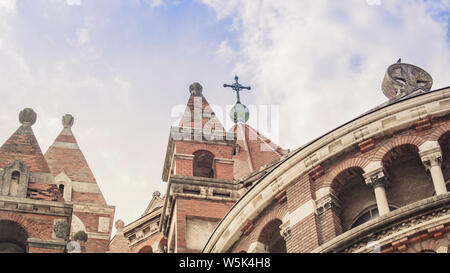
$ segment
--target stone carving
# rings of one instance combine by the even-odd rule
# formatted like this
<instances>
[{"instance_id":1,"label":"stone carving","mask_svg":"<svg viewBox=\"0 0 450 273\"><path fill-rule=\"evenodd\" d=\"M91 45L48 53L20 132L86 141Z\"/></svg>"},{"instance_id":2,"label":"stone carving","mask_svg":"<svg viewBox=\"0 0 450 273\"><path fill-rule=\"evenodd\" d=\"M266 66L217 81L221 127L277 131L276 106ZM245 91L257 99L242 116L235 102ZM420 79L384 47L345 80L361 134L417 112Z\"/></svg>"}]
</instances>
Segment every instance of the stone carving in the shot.
<instances>
[{"instance_id":1,"label":"stone carving","mask_svg":"<svg viewBox=\"0 0 450 273\"><path fill-rule=\"evenodd\" d=\"M11 196L22 198L26 198L29 178L29 169L22 161L16 160L5 166L3 170L2 179L3 183L0 184L0 195Z\"/></svg>"},{"instance_id":2,"label":"stone carving","mask_svg":"<svg viewBox=\"0 0 450 273\"><path fill-rule=\"evenodd\" d=\"M55 220L53 229L54 233L54 234L57 238L64 239L66 238L68 230L68 224L66 220Z\"/></svg>"},{"instance_id":3,"label":"stone carving","mask_svg":"<svg viewBox=\"0 0 450 273\"><path fill-rule=\"evenodd\" d=\"M68 114L67 114L62 117L62 123L65 129L66 128L71 128L73 125L74 121L74 117L72 115Z\"/></svg>"},{"instance_id":4,"label":"stone carving","mask_svg":"<svg viewBox=\"0 0 450 273\"><path fill-rule=\"evenodd\" d=\"M410 94L420 89L424 92L428 91L432 88L433 81L432 77L424 70L416 66L409 64L401 63L397 63L392 65L388 68L383 81L382 86L382 90L386 97L390 99L401 96Z\"/></svg>"},{"instance_id":5,"label":"stone carving","mask_svg":"<svg viewBox=\"0 0 450 273\"><path fill-rule=\"evenodd\" d=\"M98 232L103 232L105 233L109 231L110 223L110 218L106 217L102 217L100 216L98 220L99 221L98 226Z\"/></svg>"},{"instance_id":6,"label":"stone carving","mask_svg":"<svg viewBox=\"0 0 450 273\"><path fill-rule=\"evenodd\" d=\"M337 197L330 193L330 194L327 195L317 200L316 205L316 210L319 215L332 208L338 213L340 212L341 206L339 201Z\"/></svg>"},{"instance_id":7,"label":"stone carving","mask_svg":"<svg viewBox=\"0 0 450 273\"><path fill-rule=\"evenodd\" d=\"M364 176L366 180L366 184L375 188L379 186L383 186L386 187L388 183L388 179L386 173L384 169L380 169L370 174L366 174L362 175Z\"/></svg>"},{"instance_id":8,"label":"stone carving","mask_svg":"<svg viewBox=\"0 0 450 273\"><path fill-rule=\"evenodd\" d=\"M423 151L420 151L420 156L423 163L426 169L428 170L433 166L441 166L442 162L442 154L441 150L439 146L437 146L437 147Z\"/></svg>"},{"instance_id":9,"label":"stone carving","mask_svg":"<svg viewBox=\"0 0 450 273\"><path fill-rule=\"evenodd\" d=\"M36 121L37 117L36 111L35 113L34 110L30 108L26 108L19 112L19 120L22 125L26 127L32 126Z\"/></svg>"},{"instance_id":10,"label":"stone carving","mask_svg":"<svg viewBox=\"0 0 450 273\"><path fill-rule=\"evenodd\" d=\"M286 240L290 237L291 233L291 229L290 222L289 220L280 225L280 233L282 237Z\"/></svg>"},{"instance_id":11,"label":"stone carving","mask_svg":"<svg viewBox=\"0 0 450 273\"><path fill-rule=\"evenodd\" d=\"M86 242L88 239L88 234L86 232L82 231L78 231L73 237L73 241L75 241Z\"/></svg>"},{"instance_id":12,"label":"stone carving","mask_svg":"<svg viewBox=\"0 0 450 273\"><path fill-rule=\"evenodd\" d=\"M158 191L156 191L153 193L153 197L160 197L161 195L162 194Z\"/></svg>"},{"instance_id":13,"label":"stone carving","mask_svg":"<svg viewBox=\"0 0 450 273\"><path fill-rule=\"evenodd\" d=\"M352 242L351 245L346 247L342 252L352 253L366 247L369 242L379 241L392 235L398 233L402 231L421 224L422 223L435 219L440 218L446 215L450 215L450 211L448 207L444 207L437 210L431 211L426 214L410 218L408 220L394 224L395 225L387 226L372 233L367 236L362 236L362 240ZM387 241L384 245L388 244Z\"/></svg>"},{"instance_id":14,"label":"stone carving","mask_svg":"<svg viewBox=\"0 0 450 273\"><path fill-rule=\"evenodd\" d=\"M123 221L119 219L119 221L118 219L115 223L115 226L117 230L118 231L122 231L124 227L124 223Z\"/></svg>"},{"instance_id":15,"label":"stone carving","mask_svg":"<svg viewBox=\"0 0 450 273\"><path fill-rule=\"evenodd\" d=\"M194 82L194 83L190 85L189 90L192 95L196 96L200 96L202 95L202 91L203 89L202 85L197 82Z\"/></svg>"}]
</instances>

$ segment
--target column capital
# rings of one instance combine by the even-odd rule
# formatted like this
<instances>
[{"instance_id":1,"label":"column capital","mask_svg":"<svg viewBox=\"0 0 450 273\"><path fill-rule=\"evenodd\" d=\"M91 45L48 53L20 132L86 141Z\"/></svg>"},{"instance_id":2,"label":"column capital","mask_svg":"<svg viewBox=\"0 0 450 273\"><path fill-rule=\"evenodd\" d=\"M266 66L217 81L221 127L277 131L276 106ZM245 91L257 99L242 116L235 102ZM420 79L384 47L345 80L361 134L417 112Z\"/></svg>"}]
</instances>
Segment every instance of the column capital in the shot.
<instances>
[{"instance_id":1,"label":"column capital","mask_svg":"<svg viewBox=\"0 0 450 273\"><path fill-rule=\"evenodd\" d=\"M419 152L422 162L427 170L428 171L431 167L435 166L439 166L440 167L442 163L442 155L441 148L439 147L434 147L434 148L427 150Z\"/></svg>"},{"instance_id":2,"label":"column capital","mask_svg":"<svg viewBox=\"0 0 450 273\"><path fill-rule=\"evenodd\" d=\"M386 186L388 185L388 178L386 172L383 167L382 167L365 174L364 172L363 176L365 179L366 184L373 187L374 188L381 186L385 187Z\"/></svg>"},{"instance_id":3,"label":"column capital","mask_svg":"<svg viewBox=\"0 0 450 273\"><path fill-rule=\"evenodd\" d=\"M329 193L316 201L316 210L319 215L326 211L330 209L335 209L333 210L338 211L341 209L341 205L339 200L334 194L330 193Z\"/></svg>"}]
</instances>

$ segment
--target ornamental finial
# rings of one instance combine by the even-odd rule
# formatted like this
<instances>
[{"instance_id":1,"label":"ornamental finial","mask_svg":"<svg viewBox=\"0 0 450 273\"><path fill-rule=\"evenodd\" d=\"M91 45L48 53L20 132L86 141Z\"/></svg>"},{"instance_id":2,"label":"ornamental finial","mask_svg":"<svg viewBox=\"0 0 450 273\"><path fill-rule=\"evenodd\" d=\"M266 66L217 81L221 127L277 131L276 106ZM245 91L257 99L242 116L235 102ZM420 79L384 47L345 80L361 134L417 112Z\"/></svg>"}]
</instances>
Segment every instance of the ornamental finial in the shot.
<instances>
[{"instance_id":1,"label":"ornamental finial","mask_svg":"<svg viewBox=\"0 0 450 273\"><path fill-rule=\"evenodd\" d=\"M235 123L245 123L248 121L249 117L249 111L247 107L243 104L240 101L240 94L239 92L244 89L249 90L251 90L251 87L247 87L242 85L238 82L238 78L237 74L234 78L236 82L230 85L226 84L222 85L226 88L228 87L232 88L232 90L236 91L237 101L233 108L231 109L230 113L230 117L233 121Z\"/></svg>"},{"instance_id":2,"label":"ornamental finial","mask_svg":"<svg viewBox=\"0 0 450 273\"><path fill-rule=\"evenodd\" d=\"M74 117L72 115L68 114L67 114L62 117L62 123L65 129L66 128L71 128L73 125L74 121Z\"/></svg>"},{"instance_id":3,"label":"ornamental finial","mask_svg":"<svg viewBox=\"0 0 450 273\"><path fill-rule=\"evenodd\" d=\"M192 95L197 96L201 96L202 94L202 92L203 88L201 84L197 82L195 82L190 85L189 90L191 94Z\"/></svg>"},{"instance_id":4,"label":"ornamental finial","mask_svg":"<svg viewBox=\"0 0 450 273\"><path fill-rule=\"evenodd\" d=\"M30 108L26 108L19 112L19 120L22 125L26 127L30 127L31 126L36 122L37 116L36 112L32 109Z\"/></svg>"},{"instance_id":5,"label":"ornamental finial","mask_svg":"<svg viewBox=\"0 0 450 273\"><path fill-rule=\"evenodd\" d=\"M418 92L423 93L430 91L433 83L432 77L424 70L416 66L410 64L402 63L401 57L396 63L389 66L385 75L382 85L382 90L385 96L391 99L402 97L410 94Z\"/></svg>"}]
</instances>

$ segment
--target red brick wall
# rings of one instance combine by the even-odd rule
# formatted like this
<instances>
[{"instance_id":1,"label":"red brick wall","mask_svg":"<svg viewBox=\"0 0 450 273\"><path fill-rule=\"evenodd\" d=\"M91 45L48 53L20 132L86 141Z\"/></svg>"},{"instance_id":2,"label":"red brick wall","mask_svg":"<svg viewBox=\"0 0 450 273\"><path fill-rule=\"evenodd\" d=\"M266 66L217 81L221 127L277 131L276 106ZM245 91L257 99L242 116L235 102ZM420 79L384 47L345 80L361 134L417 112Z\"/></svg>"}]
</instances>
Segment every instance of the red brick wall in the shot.
<instances>
[{"instance_id":1,"label":"red brick wall","mask_svg":"<svg viewBox=\"0 0 450 273\"><path fill-rule=\"evenodd\" d=\"M54 221L56 219L65 219L69 224L71 220L64 217L48 215L29 213L20 213L12 212L0 211L0 220L9 220L15 222L24 228L27 232L29 238L35 238L45 240L56 240L52 238ZM62 252L62 251L50 249L29 247L29 252Z\"/></svg>"},{"instance_id":2,"label":"red brick wall","mask_svg":"<svg viewBox=\"0 0 450 273\"><path fill-rule=\"evenodd\" d=\"M212 143L202 143L186 141L178 141L175 145L175 149L177 154L188 154L193 155L195 151L202 150L206 150L212 153L215 158L222 158L231 159L233 155L233 146L215 144L211 142ZM176 158L175 163L175 175L193 176L193 160ZM215 171L214 178L221 179L229 180L233 180L233 165L231 164L216 163L214 167Z\"/></svg>"},{"instance_id":3,"label":"red brick wall","mask_svg":"<svg viewBox=\"0 0 450 273\"><path fill-rule=\"evenodd\" d=\"M308 216L292 227L291 228L291 236L287 243L287 251L291 253L305 253L310 252L316 248L320 245L319 239L319 235L317 229L317 216L313 213Z\"/></svg>"},{"instance_id":4,"label":"red brick wall","mask_svg":"<svg viewBox=\"0 0 450 273\"><path fill-rule=\"evenodd\" d=\"M287 211L287 202L280 204L278 202L274 202L262 212L258 218L253 221L254 229L247 235L242 234L240 239L231 249L231 253L238 253L242 251L247 252L250 245L258 240L260 236L262 231L267 224L273 220L276 219L282 220ZM286 241L286 246L288 245Z\"/></svg>"},{"instance_id":5,"label":"red brick wall","mask_svg":"<svg viewBox=\"0 0 450 273\"><path fill-rule=\"evenodd\" d=\"M183 159L177 158L175 161L175 175L192 176L193 174L193 160Z\"/></svg>"},{"instance_id":6,"label":"red brick wall","mask_svg":"<svg viewBox=\"0 0 450 273\"><path fill-rule=\"evenodd\" d=\"M209 151L214 154L215 158L224 158L231 159L233 154L233 146L229 145L224 145L216 144L213 142L207 143L203 143L187 141L176 141L175 147L176 153L181 154L192 154L199 150L205 150Z\"/></svg>"},{"instance_id":7,"label":"red brick wall","mask_svg":"<svg viewBox=\"0 0 450 273\"><path fill-rule=\"evenodd\" d=\"M72 201L74 201L84 203L90 203L106 205L106 202L102 194L95 193L91 193L81 192L72 191Z\"/></svg>"},{"instance_id":8,"label":"red brick wall","mask_svg":"<svg viewBox=\"0 0 450 273\"><path fill-rule=\"evenodd\" d=\"M215 167L216 171L215 174L215 178L227 180L233 180L233 166L232 164L216 163Z\"/></svg>"},{"instance_id":9,"label":"red brick wall","mask_svg":"<svg viewBox=\"0 0 450 273\"><path fill-rule=\"evenodd\" d=\"M332 208L326 210L321 214L318 217L319 226L320 230L320 243L322 244L327 242L342 233L342 229L341 220L338 213L333 209Z\"/></svg>"},{"instance_id":10,"label":"red brick wall","mask_svg":"<svg viewBox=\"0 0 450 273\"><path fill-rule=\"evenodd\" d=\"M98 229L99 221L99 217L106 217L110 218L110 230L111 230L112 223L113 219L113 215L103 214L99 214L83 212L77 212L73 213L82 221L85 226L87 232L99 232ZM107 252L109 248L109 240L103 240L97 239L89 238L85 245L86 249L86 252ZM110 233L111 231L109 231L109 235Z\"/></svg>"},{"instance_id":11,"label":"red brick wall","mask_svg":"<svg viewBox=\"0 0 450 273\"><path fill-rule=\"evenodd\" d=\"M80 245L83 247L83 245L87 253L106 253L109 249L109 240L104 240L98 239L88 238L87 242Z\"/></svg>"},{"instance_id":12,"label":"red brick wall","mask_svg":"<svg viewBox=\"0 0 450 273\"><path fill-rule=\"evenodd\" d=\"M219 220L223 218L233 204L233 202L223 202L210 200L196 199L191 199L177 198L176 203L177 215L176 224L177 252L194 252L186 248L186 219L188 216L201 217L207 219L215 219Z\"/></svg>"}]
</instances>

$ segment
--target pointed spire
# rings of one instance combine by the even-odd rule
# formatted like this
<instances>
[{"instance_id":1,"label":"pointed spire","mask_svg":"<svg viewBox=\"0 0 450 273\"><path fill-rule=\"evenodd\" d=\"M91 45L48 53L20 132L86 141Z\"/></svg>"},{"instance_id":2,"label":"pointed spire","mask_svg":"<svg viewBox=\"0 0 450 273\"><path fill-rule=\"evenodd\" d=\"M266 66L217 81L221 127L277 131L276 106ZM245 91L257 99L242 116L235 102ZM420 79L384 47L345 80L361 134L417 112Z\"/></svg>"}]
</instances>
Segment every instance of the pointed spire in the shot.
<instances>
[{"instance_id":1,"label":"pointed spire","mask_svg":"<svg viewBox=\"0 0 450 273\"><path fill-rule=\"evenodd\" d=\"M186 109L180 121L179 126L182 127L188 127L198 129L204 128L206 123L210 122L214 128L210 129L220 130L224 131L223 126L220 121L216 118L215 114L212 109L202 92L204 88L197 82L195 82L189 86L190 95Z\"/></svg>"},{"instance_id":2,"label":"pointed spire","mask_svg":"<svg viewBox=\"0 0 450 273\"><path fill-rule=\"evenodd\" d=\"M67 114L62 117L63 129L49 148L45 154L45 158L54 177L56 177L62 173L63 173L70 179L73 184L72 197L72 201L79 202L93 203L105 205L107 204L98 186L95 178L80 148L79 147L71 128L74 123L74 116Z\"/></svg>"},{"instance_id":3,"label":"pointed spire","mask_svg":"<svg viewBox=\"0 0 450 273\"><path fill-rule=\"evenodd\" d=\"M51 173L31 127L36 122L37 114L30 108L24 108L19 115L19 120L22 125L16 130L13 134L0 148L0 168L2 168L15 160L21 160L28 168L29 166L31 172Z\"/></svg>"},{"instance_id":4,"label":"pointed spire","mask_svg":"<svg viewBox=\"0 0 450 273\"><path fill-rule=\"evenodd\" d=\"M36 122L37 115L32 108L26 108L19 112L19 120L21 125L5 143L0 148L0 168L4 168L15 161L20 161L29 169L30 173L36 172L40 173L38 180L33 182L29 181L27 187L27 198L39 200L56 201L64 201L64 200L56 185L47 183L52 180L52 177L49 167L43 155L31 126Z\"/></svg>"}]
</instances>

